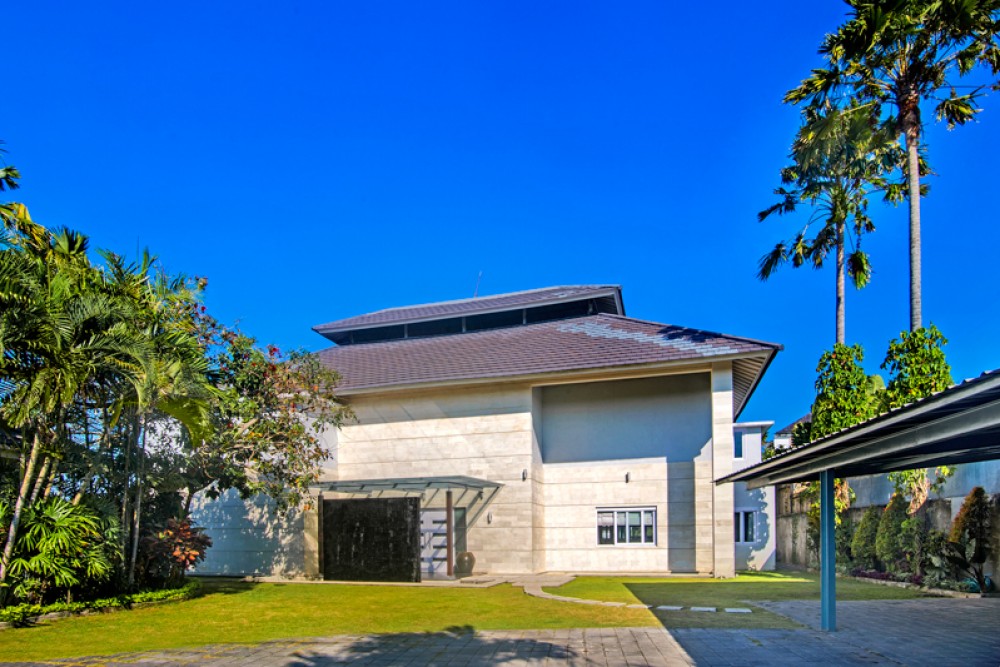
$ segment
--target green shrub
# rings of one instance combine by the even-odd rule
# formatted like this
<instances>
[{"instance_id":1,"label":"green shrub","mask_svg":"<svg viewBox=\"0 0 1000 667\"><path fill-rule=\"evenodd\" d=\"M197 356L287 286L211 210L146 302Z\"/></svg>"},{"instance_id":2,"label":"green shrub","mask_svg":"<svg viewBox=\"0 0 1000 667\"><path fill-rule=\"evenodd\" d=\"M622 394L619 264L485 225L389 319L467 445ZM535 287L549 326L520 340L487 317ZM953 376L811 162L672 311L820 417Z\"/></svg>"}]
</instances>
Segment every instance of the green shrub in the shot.
<instances>
[{"instance_id":1,"label":"green shrub","mask_svg":"<svg viewBox=\"0 0 1000 667\"><path fill-rule=\"evenodd\" d=\"M920 576L924 574L929 555L927 547L928 535L926 512L920 511L906 518L902 523L900 537L903 555L907 562L909 571L916 575Z\"/></svg>"},{"instance_id":2,"label":"green shrub","mask_svg":"<svg viewBox=\"0 0 1000 667\"><path fill-rule=\"evenodd\" d=\"M853 539L855 532L855 526L848 516L845 515L845 520L838 524L835 529L836 557L837 561L847 564L853 563L852 546Z\"/></svg>"},{"instance_id":3,"label":"green shrub","mask_svg":"<svg viewBox=\"0 0 1000 667\"><path fill-rule=\"evenodd\" d=\"M975 487L968 495L954 521L948 542L945 548L945 555L952 565L975 581L979 591L988 591L984 566L989 556L991 544L993 504L982 487Z\"/></svg>"},{"instance_id":4,"label":"green shrub","mask_svg":"<svg viewBox=\"0 0 1000 667\"><path fill-rule=\"evenodd\" d=\"M901 564L905 563L905 557L903 547L903 523L907 517L907 510L908 504L902 495L894 494L883 512L878 525L875 543L876 556L890 572L899 572Z\"/></svg>"},{"instance_id":5,"label":"green shrub","mask_svg":"<svg viewBox=\"0 0 1000 667\"><path fill-rule=\"evenodd\" d=\"M0 609L0 622L6 622L18 626L26 625L32 618L46 614L61 612L78 613L89 610L129 609L136 604L152 602L162 602L189 599L196 596L201 587L199 581L191 581L178 588L150 591L144 591L132 594L77 602L58 602L47 605L31 604L26 603L10 606Z\"/></svg>"},{"instance_id":6,"label":"green shrub","mask_svg":"<svg viewBox=\"0 0 1000 667\"><path fill-rule=\"evenodd\" d=\"M865 512L855 531L851 544L852 557L859 566L870 569L875 567L877 560L875 544L879 521L879 507L871 506Z\"/></svg>"}]
</instances>

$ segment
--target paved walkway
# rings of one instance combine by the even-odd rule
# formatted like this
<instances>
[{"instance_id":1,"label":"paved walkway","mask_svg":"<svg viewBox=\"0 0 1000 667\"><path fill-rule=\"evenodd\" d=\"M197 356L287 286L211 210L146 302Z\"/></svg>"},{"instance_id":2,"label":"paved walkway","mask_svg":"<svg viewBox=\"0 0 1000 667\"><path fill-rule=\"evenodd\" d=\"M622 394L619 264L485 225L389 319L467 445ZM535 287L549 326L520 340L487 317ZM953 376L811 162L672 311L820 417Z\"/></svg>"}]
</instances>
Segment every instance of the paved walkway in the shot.
<instances>
[{"instance_id":1,"label":"paved walkway","mask_svg":"<svg viewBox=\"0 0 1000 667\"><path fill-rule=\"evenodd\" d=\"M696 665L701 666L849 665L997 667L1000 663L1000 598L966 599L921 598L913 600L838 602L838 633L818 632L818 601L795 601L758 603L807 627L794 630L750 630L631 628L482 632L466 626L445 632L333 637L275 641L251 646L225 644L186 650L158 651L38 663L5 663L1 664L82 666L245 665L252 667L316 667L341 664L471 667L481 665L583 665L603 667Z\"/></svg>"}]
</instances>

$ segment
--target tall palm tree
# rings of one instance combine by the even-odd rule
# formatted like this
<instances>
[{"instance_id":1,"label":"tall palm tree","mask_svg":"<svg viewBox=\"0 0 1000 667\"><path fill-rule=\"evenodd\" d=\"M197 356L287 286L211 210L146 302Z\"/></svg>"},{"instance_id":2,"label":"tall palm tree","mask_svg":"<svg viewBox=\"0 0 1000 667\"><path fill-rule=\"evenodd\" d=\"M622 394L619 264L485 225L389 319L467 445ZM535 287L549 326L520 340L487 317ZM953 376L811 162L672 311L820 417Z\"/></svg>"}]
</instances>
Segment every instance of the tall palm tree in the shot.
<instances>
[{"instance_id":1,"label":"tall palm tree","mask_svg":"<svg viewBox=\"0 0 1000 667\"><path fill-rule=\"evenodd\" d=\"M65 435L62 417L81 389L104 368L114 368L116 372L134 375L142 361L131 349L133 343L118 318L115 302L86 288L95 275L86 257L86 238L66 231L53 235L23 214L14 221L5 220L8 246L0 251L0 377L12 388L2 408L5 421L31 434L23 474L0 562L0 588L5 581L22 513L37 483L39 460L54 453Z\"/></svg>"},{"instance_id":2,"label":"tall palm tree","mask_svg":"<svg viewBox=\"0 0 1000 667\"><path fill-rule=\"evenodd\" d=\"M976 105L984 87L960 88L955 81L982 65L995 76L1000 72L1000 0L845 0L852 10L846 23L825 37L819 52L825 56L827 63L786 94L785 102L819 104L831 101L841 106L870 108L884 115L893 125L904 146L907 158L904 171L907 183L905 194L909 201L910 301L910 329L922 327L920 196L921 190L920 144L923 132L922 104L933 102L936 119L945 120L950 128L967 123L981 111Z\"/></svg>"},{"instance_id":3,"label":"tall palm tree","mask_svg":"<svg viewBox=\"0 0 1000 667\"><path fill-rule=\"evenodd\" d=\"M825 105L822 109L808 108L791 150L792 164L781 171L782 186L774 190L781 200L758 214L758 220L794 212L803 203L813 206L814 212L798 235L789 242L780 242L759 260L758 278L767 281L781 265L790 261L796 268L808 264L820 269L832 252L835 258L835 342L843 344L845 340L845 277L849 276L857 289L863 288L870 281L871 267L868 256L861 248L862 235L874 231L874 225L867 212L869 195L873 192L891 190L886 175L899 158L892 134L869 113L844 111ZM813 237L809 236L810 227L817 222L821 225ZM848 255L847 242L852 242L853 249Z\"/></svg>"}]
</instances>

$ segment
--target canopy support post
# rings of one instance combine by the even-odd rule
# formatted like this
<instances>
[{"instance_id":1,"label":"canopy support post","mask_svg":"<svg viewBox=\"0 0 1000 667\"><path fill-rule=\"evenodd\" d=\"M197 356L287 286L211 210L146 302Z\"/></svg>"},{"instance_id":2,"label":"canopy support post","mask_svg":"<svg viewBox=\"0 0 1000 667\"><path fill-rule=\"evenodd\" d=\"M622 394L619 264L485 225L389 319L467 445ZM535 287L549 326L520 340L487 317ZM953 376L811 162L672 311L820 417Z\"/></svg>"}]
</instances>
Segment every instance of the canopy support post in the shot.
<instances>
[{"instance_id":1,"label":"canopy support post","mask_svg":"<svg viewBox=\"0 0 1000 667\"><path fill-rule=\"evenodd\" d=\"M836 631L836 582L835 561L836 557L835 538L835 506L834 475L833 470L828 469L820 472L820 549L821 571L821 630L829 632Z\"/></svg>"}]
</instances>

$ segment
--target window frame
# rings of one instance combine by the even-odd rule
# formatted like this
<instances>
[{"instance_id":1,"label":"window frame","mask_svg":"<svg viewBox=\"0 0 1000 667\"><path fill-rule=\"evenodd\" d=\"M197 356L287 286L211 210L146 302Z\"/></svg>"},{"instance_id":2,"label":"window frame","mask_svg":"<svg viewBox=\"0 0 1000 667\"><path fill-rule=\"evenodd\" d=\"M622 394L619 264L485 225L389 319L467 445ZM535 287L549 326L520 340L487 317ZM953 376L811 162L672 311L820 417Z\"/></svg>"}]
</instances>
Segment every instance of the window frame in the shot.
<instances>
[{"instance_id":1,"label":"window frame","mask_svg":"<svg viewBox=\"0 0 1000 667\"><path fill-rule=\"evenodd\" d=\"M744 445L745 433L739 429L734 432L734 459L742 460L742 459L746 458L745 446Z\"/></svg>"},{"instance_id":2,"label":"window frame","mask_svg":"<svg viewBox=\"0 0 1000 667\"><path fill-rule=\"evenodd\" d=\"M734 538L739 538L734 540L736 544L757 544L759 540L758 521L759 510L748 508L734 508ZM747 540L747 521L748 515L751 520L749 524L752 532L752 539Z\"/></svg>"},{"instance_id":3,"label":"window frame","mask_svg":"<svg viewBox=\"0 0 1000 667\"><path fill-rule=\"evenodd\" d=\"M606 507L597 507L595 513L595 524L598 530L597 539L597 546L610 548L625 547L654 547L658 545L657 511L656 506L608 506ZM639 513L639 541L631 541L630 520L633 513ZM611 542L602 541L601 530L602 526L610 528ZM602 523L601 516L610 514L611 524ZM652 538L647 540L647 526L652 528ZM646 523L647 514L651 516L651 523ZM618 524L623 517L624 523ZM624 535L624 541L618 540Z\"/></svg>"}]
</instances>

